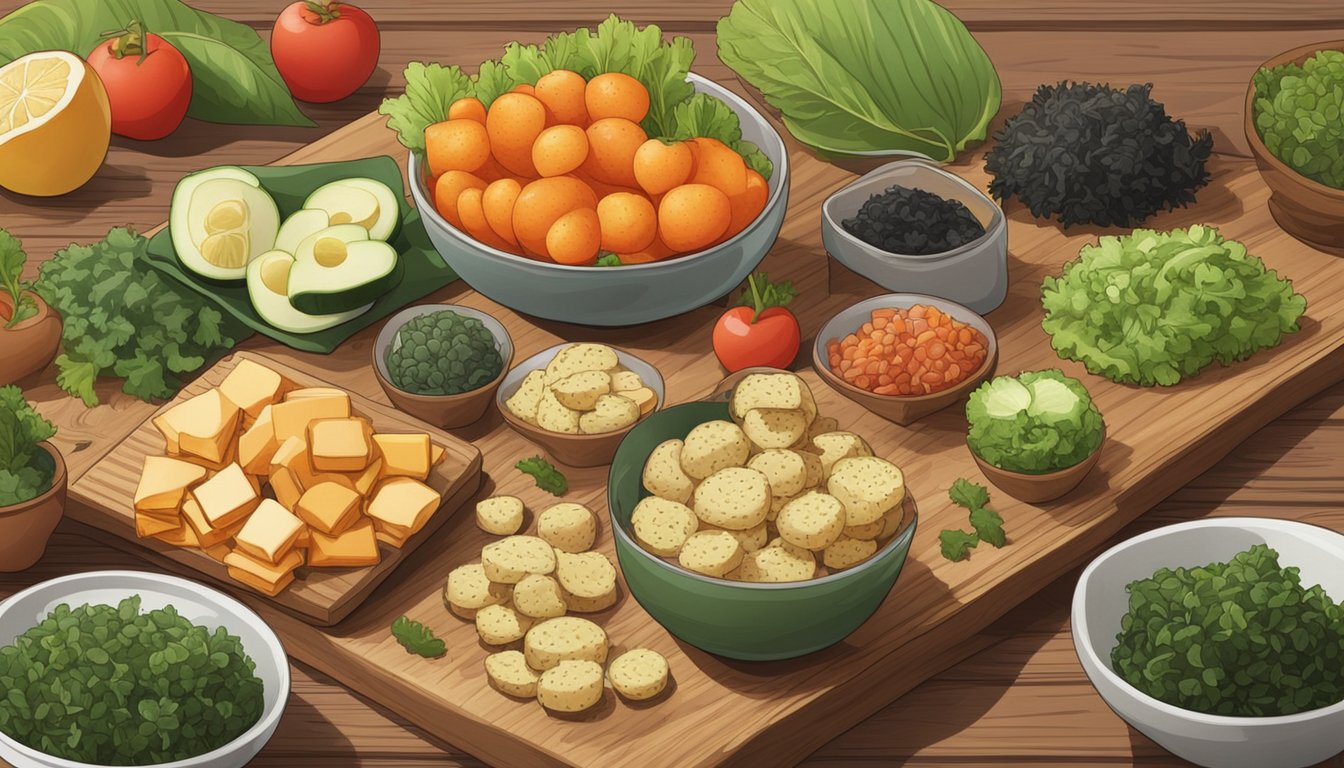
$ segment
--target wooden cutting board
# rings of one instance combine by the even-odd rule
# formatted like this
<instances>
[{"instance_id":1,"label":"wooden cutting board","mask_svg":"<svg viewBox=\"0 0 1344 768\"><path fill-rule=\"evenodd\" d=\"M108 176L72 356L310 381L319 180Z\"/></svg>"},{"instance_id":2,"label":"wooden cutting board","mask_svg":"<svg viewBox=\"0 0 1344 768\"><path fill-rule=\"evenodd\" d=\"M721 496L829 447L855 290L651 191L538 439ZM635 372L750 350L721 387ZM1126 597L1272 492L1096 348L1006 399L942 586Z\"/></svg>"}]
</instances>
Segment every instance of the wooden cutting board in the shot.
<instances>
[{"instance_id":1,"label":"wooden cutting board","mask_svg":"<svg viewBox=\"0 0 1344 768\"><path fill-rule=\"evenodd\" d=\"M443 580L454 566L476 560L487 537L463 514L399 568L364 606L334 628L314 627L257 599L250 599L285 640L288 652L442 738L499 766L785 765L797 760L929 677L975 651L968 638L1080 562L1121 528L1219 460L1231 447L1280 414L1344 376L1344 261L1312 250L1279 231L1266 210L1268 193L1250 162L1219 156L1210 164L1214 179L1191 208L1157 216L1146 224L1158 229L1213 223L1287 276L1310 301L1302 330L1277 347L1229 368L1213 368L1173 388L1149 389L1116 385L1055 356L1040 325L1039 283L1104 231L1036 222L1016 205L1008 206L1011 290L1005 304L989 316L1000 342L999 374L1057 366L1083 380L1106 418L1109 436L1098 466L1078 489L1058 502L1033 507L991 490L993 504L1005 518L1010 543L1002 549L980 548L965 562L949 563L939 556L938 530L966 525L965 511L950 504L945 491L958 476L985 483L964 445L965 423L959 404L905 428L881 420L828 388L810 370L804 373L823 411L868 438L876 451L902 466L922 516L906 568L888 599L865 625L833 648L789 662L749 663L719 659L678 641L650 619L628 592L598 620L618 649L644 645L668 656L674 680L669 693L652 704L629 705L609 693L597 708L574 718L551 717L534 703L510 699L489 688L482 665L489 648L480 644L471 625L450 616L440 601ZM699 398L713 389L723 375L709 348L710 329L721 310L711 307L632 329L591 329L530 318L494 304L459 282L431 297L490 311L507 326L521 359L561 340L617 343L659 367L665 377L670 404ZM818 160L787 137L793 167L789 211L778 241L761 268L801 290L794 307L807 341L831 315L853 302L885 291L829 261L820 241L819 208L826 195L871 166L846 170ZM540 451L491 415L458 433L482 451L487 479L482 494L514 494L534 513L553 501L511 465ZM366 362L377 328L364 331L330 356L306 355L258 341L269 356L312 369L337 386L386 402ZM280 161L300 163L402 153L379 115L370 115ZM448 643L449 655L433 661L410 656L389 636L387 625L402 613L425 622ZM605 521L605 469L564 468L571 487L564 500L586 503ZM981 150L949 168L983 189L987 183ZM71 488L72 508L95 501L82 481ZM603 527L597 547L614 558L609 531Z\"/></svg>"},{"instance_id":2,"label":"wooden cutting board","mask_svg":"<svg viewBox=\"0 0 1344 768\"><path fill-rule=\"evenodd\" d=\"M481 455L472 445L407 415L351 393L352 411L369 419L377 433L424 432L446 449L444 460L434 467L426 482L442 495L443 503L426 524L399 549L379 541L380 561L377 565L355 568L300 568L294 583L269 600L273 604L320 625L334 625L350 613L405 559L442 527L459 507L479 490ZM88 503L72 506L68 516L142 546L184 568L189 576L204 575L231 592L259 596L227 575L226 566L196 549L176 547L156 539L137 538L132 503L146 455L163 455L165 441L150 417L70 486L70 494L77 494ZM319 374L293 367L252 352L238 352L219 361L187 386L157 414L220 383L241 360L249 359L272 369L301 386L330 386Z\"/></svg>"}]
</instances>

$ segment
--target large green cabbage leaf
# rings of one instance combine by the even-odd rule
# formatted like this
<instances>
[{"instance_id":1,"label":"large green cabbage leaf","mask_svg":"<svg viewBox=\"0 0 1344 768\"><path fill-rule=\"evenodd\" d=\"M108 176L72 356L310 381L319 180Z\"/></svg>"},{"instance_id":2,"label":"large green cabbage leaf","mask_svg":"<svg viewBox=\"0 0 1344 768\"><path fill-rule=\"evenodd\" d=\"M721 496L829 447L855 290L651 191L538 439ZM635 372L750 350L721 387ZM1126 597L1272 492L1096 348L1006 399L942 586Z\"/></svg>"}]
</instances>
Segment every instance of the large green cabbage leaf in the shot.
<instances>
[{"instance_id":1,"label":"large green cabbage leaf","mask_svg":"<svg viewBox=\"0 0 1344 768\"><path fill-rule=\"evenodd\" d=\"M717 26L718 57L764 94L767 102L781 111L786 126L797 139L819 149L842 153L884 151L916 152L947 163L971 142L982 140L1001 102L1001 81L985 52L958 18L930 0L739 0Z\"/></svg>"}]
</instances>

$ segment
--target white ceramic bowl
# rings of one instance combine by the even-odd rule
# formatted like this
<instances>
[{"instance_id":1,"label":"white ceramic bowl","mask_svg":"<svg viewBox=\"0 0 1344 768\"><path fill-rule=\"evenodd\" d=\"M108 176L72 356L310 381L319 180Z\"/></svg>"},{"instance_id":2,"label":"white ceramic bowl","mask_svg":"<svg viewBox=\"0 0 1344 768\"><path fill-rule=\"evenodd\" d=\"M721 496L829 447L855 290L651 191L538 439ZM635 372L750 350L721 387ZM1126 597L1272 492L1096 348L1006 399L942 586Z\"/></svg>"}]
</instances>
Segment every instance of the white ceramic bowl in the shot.
<instances>
[{"instance_id":1,"label":"white ceramic bowl","mask_svg":"<svg viewBox=\"0 0 1344 768\"><path fill-rule=\"evenodd\" d=\"M290 675L286 654L278 637L257 614L236 600L198 583L167 575L134 571L96 571L54 579L23 590L0 603L0 646L6 646L47 616L57 605L109 604L114 606L131 595L141 595L141 611L155 610L171 603L185 619L209 627L221 626L240 639L245 651L255 662L255 673L263 682L263 711L259 721L233 741L213 751L185 760L155 764L151 768L243 768L261 749L276 731L290 691ZM89 764L53 757L27 747L0 733L0 758L19 768L89 768Z\"/></svg>"},{"instance_id":2,"label":"white ceramic bowl","mask_svg":"<svg viewBox=\"0 0 1344 768\"><path fill-rule=\"evenodd\" d=\"M927 294L957 302L984 316L1002 304L1008 287L1006 218L999 206L973 185L926 159L905 159L883 165L831 194L822 205L822 240L827 252L844 266L893 292ZM853 217L870 197L894 185L921 189L946 199L961 201L987 231L978 239L945 253L922 255L889 253L858 238L842 228L843 220Z\"/></svg>"},{"instance_id":3,"label":"white ceramic bowl","mask_svg":"<svg viewBox=\"0 0 1344 768\"><path fill-rule=\"evenodd\" d=\"M1320 584L1335 602L1344 597L1344 535L1316 526L1292 521L1232 517L1201 520L1157 529L1119 544L1098 557L1086 568L1075 590L1071 611L1072 631L1077 655L1089 678L1107 704L1129 724L1172 753L1199 765L1223 768L1295 768L1318 763L1344 751L1344 702L1294 715L1261 718L1208 715L1169 705L1138 691L1112 670L1110 659L1128 604L1127 584L1151 576L1159 567L1190 567L1225 561L1256 544L1266 544L1278 552L1281 567L1299 567L1304 586Z\"/></svg>"}]
</instances>

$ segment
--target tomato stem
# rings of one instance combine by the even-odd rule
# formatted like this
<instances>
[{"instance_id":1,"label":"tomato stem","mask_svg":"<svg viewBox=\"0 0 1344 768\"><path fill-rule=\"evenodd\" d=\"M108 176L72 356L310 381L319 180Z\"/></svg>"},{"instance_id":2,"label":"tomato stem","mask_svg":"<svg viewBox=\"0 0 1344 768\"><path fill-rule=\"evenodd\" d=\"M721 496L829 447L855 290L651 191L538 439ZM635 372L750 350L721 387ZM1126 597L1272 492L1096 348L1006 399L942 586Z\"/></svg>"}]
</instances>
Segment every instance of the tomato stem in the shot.
<instances>
[{"instance_id":1,"label":"tomato stem","mask_svg":"<svg viewBox=\"0 0 1344 768\"><path fill-rule=\"evenodd\" d=\"M129 55L138 57L137 64L143 63L148 54L146 42L148 34L147 26L141 21L136 19L129 22L124 29L108 31L101 34L101 39L110 40L110 50L116 59L121 59Z\"/></svg>"},{"instance_id":2,"label":"tomato stem","mask_svg":"<svg viewBox=\"0 0 1344 768\"><path fill-rule=\"evenodd\" d=\"M752 324L756 323L764 311L771 308L787 306L797 294L791 282L772 283L765 272L750 275L747 280L747 286L739 300L739 306L746 306L753 309Z\"/></svg>"},{"instance_id":3,"label":"tomato stem","mask_svg":"<svg viewBox=\"0 0 1344 768\"><path fill-rule=\"evenodd\" d=\"M339 3L332 0L304 0L306 7L318 17L318 25L325 24L340 18Z\"/></svg>"}]
</instances>

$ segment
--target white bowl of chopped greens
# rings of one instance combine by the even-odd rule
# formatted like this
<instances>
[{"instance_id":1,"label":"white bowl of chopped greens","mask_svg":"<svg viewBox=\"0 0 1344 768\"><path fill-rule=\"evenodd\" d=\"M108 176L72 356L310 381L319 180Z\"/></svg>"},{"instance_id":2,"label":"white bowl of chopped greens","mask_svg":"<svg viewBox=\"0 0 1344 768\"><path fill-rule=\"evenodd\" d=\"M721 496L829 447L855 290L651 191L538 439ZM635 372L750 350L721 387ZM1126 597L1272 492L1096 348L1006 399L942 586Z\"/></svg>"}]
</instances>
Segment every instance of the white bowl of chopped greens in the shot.
<instances>
[{"instance_id":1,"label":"white bowl of chopped greens","mask_svg":"<svg viewBox=\"0 0 1344 768\"><path fill-rule=\"evenodd\" d=\"M103 765L151 765L160 768L241 768L253 758L274 734L289 695L290 677L285 651L276 635L258 615L236 600L192 581L154 573L128 571L98 571L59 578L30 587L0 603L0 686L8 693L0 704L0 759L25 768L80 768Z\"/></svg>"},{"instance_id":2,"label":"white bowl of chopped greens","mask_svg":"<svg viewBox=\"0 0 1344 768\"><path fill-rule=\"evenodd\" d=\"M1075 590L1071 616L1075 650L1089 678L1107 704L1129 724L1177 756L1200 765L1239 768L1291 768L1316 764L1344 751L1344 612L1337 601L1344 596L1344 534L1294 521L1251 518L1213 518L1164 527L1127 540L1102 554L1086 568Z\"/></svg>"}]
</instances>

